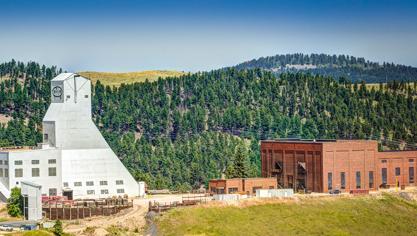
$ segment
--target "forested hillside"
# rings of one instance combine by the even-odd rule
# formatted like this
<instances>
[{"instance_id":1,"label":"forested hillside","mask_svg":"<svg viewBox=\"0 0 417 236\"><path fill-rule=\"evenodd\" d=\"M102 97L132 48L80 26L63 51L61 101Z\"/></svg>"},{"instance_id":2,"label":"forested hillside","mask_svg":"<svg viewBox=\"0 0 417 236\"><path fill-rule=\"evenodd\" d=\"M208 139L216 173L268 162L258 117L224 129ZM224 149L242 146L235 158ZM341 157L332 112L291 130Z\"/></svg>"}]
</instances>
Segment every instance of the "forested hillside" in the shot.
<instances>
[{"instance_id":1,"label":"forested hillside","mask_svg":"<svg viewBox=\"0 0 417 236\"><path fill-rule=\"evenodd\" d=\"M394 81L386 85L380 84L384 89L369 89L363 84L353 84L343 79L339 82L327 77L296 73L283 73L278 77L271 72L258 69L240 70L231 68L186 75L176 78L170 77L153 82L137 83L110 88L97 82L93 89L93 119L117 154L137 179L147 180L150 188L165 188L188 189L207 183L208 179L220 177L222 173L231 176L253 176L259 174L259 139L291 137L316 138L367 138L395 140L389 143L391 148L398 149L402 140L411 144L417 143L417 96L415 84L411 87L406 84ZM47 68L36 65L15 63L10 70L1 69L0 98L0 113L16 117L0 130L0 142L1 146L16 145L32 145L41 139L39 134L41 119L48 105L49 99L49 80L58 72L55 67ZM36 72L27 72L33 68Z\"/></svg>"},{"instance_id":2,"label":"forested hillside","mask_svg":"<svg viewBox=\"0 0 417 236\"><path fill-rule=\"evenodd\" d=\"M237 69L251 69L260 68L272 71L277 74L292 72L304 72L337 78L344 77L352 81L366 81L367 83L384 82L395 80L400 81L417 81L417 68L409 66L386 63L380 64L375 62L371 62L362 58L357 58L352 56L344 55L308 54L287 54L285 55L278 55L266 57L263 57L242 63L236 66Z\"/></svg>"}]
</instances>

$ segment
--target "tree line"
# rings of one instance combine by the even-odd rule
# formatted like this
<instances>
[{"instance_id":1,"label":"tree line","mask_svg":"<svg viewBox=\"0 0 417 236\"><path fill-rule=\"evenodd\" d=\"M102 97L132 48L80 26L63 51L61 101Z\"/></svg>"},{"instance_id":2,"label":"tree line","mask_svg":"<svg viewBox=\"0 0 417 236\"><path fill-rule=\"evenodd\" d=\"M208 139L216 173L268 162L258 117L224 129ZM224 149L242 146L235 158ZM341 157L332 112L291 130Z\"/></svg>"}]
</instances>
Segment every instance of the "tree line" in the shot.
<instances>
[{"instance_id":1,"label":"tree line","mask_svg":"<svg viewBox=\"0 0 417 236\"><path fill-rule=\"evenodd\" d=\"M294 54L278 55L254 59L234 66L238 69L253 69L260 68L272 71L277 74L292 72L302 72L334 77L334 78L345 77L353 81L365 81L369 83L386 82L394 80L401 81L417 81L417 68L414 67L385 62L381 64L367 60L359 56L359 58L347 55L308 54L298 53ZM312 65L312 67L291 67L291 65Z\"/></svg>"},{"instance_id":2,"label":"tree line","mask_svg":"<svg viewBox=\"0 0 417 236\"><path fill-rule=\"evenodd\" d=\"M206 184L210 178L258 176L260 172L259 140L266 139L297 137L312 139L366 139L391 140L389 149L399 149L403 141L412 144L417 144L417 106L415 85L396 81L371 87L362 82L352 82L346 78L335 79L331 77L302 73L283 73L279 75L260 69L245 69L228 68L219 70L189 74L174 78L160 79L154 82L123 84L119 87L110 87L97 82L92 89L93 119L112 148L137 180L146 180L150 188L166 188L186 190ZM60 71L55 67L45 68L36 65L38 77L26 74L27 64L12 76L10 72L5 73L0 84L0 96L7 98L0 103L0 114L10 114L14 119L0 128L0 145L32 145L40 140L41 120L49 104L49 80ZM25 102L14 103L21 100Z\"/></svg>"}]
</instances>

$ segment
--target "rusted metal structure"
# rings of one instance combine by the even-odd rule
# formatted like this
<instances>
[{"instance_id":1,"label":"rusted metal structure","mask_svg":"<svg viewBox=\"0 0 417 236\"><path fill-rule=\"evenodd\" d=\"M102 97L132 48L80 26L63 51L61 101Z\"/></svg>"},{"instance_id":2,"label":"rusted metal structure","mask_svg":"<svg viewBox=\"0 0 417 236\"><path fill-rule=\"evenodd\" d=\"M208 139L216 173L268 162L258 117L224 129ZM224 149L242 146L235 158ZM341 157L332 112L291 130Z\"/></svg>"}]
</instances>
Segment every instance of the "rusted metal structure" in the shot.
<instances>
[{"instance_id":1,"label":"rusted metal structure","mask_svg":"<svg viewBox=\"0 0 417 236\"><path fill-rule=\"evenodd\" d=\"M106 216L118 213L122 210L133 206L133 202L128 200L127 198L116 198L96 199L74 200L68 200L64 197L57 197L49 198L47 197L42 199L42 207L43 217L53 220L61 219L62 220L68 220L81 219L94 216L99 216L101 215Z\"/></svg>"}]
</instances>

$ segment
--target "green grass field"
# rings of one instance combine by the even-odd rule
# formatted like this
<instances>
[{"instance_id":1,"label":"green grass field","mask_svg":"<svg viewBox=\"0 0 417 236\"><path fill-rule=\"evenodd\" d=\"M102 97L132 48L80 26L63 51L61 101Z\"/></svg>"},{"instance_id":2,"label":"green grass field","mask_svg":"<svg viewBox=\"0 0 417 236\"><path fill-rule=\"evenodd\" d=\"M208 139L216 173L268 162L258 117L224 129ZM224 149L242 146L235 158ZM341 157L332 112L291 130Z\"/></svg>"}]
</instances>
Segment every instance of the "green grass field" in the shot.
<instances>
[{"instance_id":1,"label":"green grass field","mask_svg":"<svg viewBox=\"0 0 417 236\"><path fill-rule=\"evenodd\" d=\"M98 79L102 83L106 85L115 86L119 86L123 83L127 84L137 82L143 82L147 79L150 81L154 81L161 77L161 78L181 76L186 73L177 71L157 70L151 70L149 71L130 72L122 73L100 72L87 71L85 72L79 72L77 73L90 79L91 79L92 83L96 83Z\"/></svg>"},{"instance_id":2,"label":"green grass field","mask_svg":"<svg viewBox=\"0 0 417 236\"><path fill-rule=\"evenodd\" d=\"M366 197L304 200L288 202L280 202L261 204L244 207L224 206L194 207L171 210L156 220L159 235L284 235L417 235L417 201L407 201L392 195L385 194L380 197Z\"/></svg>"}]
</instances>

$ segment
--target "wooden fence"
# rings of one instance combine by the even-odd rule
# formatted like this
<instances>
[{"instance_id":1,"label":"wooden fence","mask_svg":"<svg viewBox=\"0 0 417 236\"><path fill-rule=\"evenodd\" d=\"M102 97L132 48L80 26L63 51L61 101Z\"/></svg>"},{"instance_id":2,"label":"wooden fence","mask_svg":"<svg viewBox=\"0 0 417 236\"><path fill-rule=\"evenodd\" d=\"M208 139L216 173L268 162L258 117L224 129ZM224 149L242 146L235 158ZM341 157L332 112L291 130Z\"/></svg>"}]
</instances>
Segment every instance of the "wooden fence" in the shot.
<instances>
[{"instance_id":1,"label":"wooden fence","mask_svg":"<svg viewBox=\"0 0 417 236\"><path fill-rule=\"evenodd\" d=\"M195 205L203 203L207 203L207 202L212 200L211 196L207 194L202 194L204 195L198 195L182 196L182 201L163 202L153 201L149 201L149 206L148 211L161 212L166 211L170 209L178 207Z\"/></svg>"},{"instance_id":2,"label":"wooden fence","mask_svg":"<svg viewBox=\"0 0 417 236\"><path fill-rule=\"evenodd\" d=\"M97 200L90 200L72 201L58 200L54 201L50 201L43 203L43 216L51 220L66 220L81 219L94 216L106 216L118 213L122 210L133 206L133 202L126 199L101 199Z\"/></svg>"}]
</instances>

